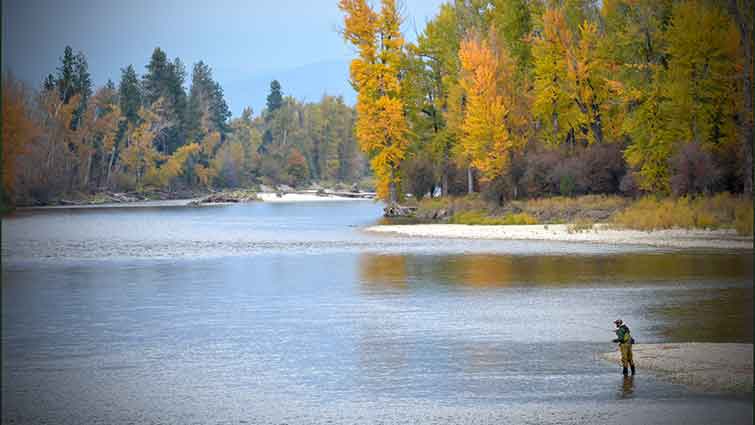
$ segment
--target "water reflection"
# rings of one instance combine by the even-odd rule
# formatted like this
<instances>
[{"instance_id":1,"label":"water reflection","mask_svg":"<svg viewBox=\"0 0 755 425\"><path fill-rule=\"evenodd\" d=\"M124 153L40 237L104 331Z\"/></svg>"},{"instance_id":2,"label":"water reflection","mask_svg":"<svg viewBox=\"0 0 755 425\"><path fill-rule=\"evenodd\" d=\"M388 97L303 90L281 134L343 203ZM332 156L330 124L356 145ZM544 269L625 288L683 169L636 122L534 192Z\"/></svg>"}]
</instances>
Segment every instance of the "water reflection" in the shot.
<instances>
[{"instance_id":1,"label":"water reflection","mask_svg":"<svg viewBox=\"0 0 755 425\"><path fill-rule=\"evenodd\" d=\"M390 288L394 289L407 287L407 256L403 255L362 255L359 260L361 281L369 285L374 285L378 288Z\"/></svg>"},{"instance_id":2,"label":"water reflection","mask_svg":"<svg viewBox=\"0 0 755 425\"><path fill-rule=\"evenodd\" d=\"M523 327L538 327L532 321L543 320L553 321L562 331L583 339L587 333L597 336L596 323L609 323L617 316L631 319L637 326L642 342L753 342L753 289L750 283L753 275L753 257L745 254L677 253L652 254L638 253L596 256L432 255L381 255L364 253L358 258L360 289L368 296L401 295L410 298L420 293L434 296L451 293L464 293L483 296L491 306L483 319L488 323L511 325L513 321L502 313L495 297L503 297L506 307L516 309L520 316L513 319ZM468 320L459 313L458 304L450 303L443 319L454 317L462 322ZM536 287L547 289L537 301L539 307L523 293ZM545 317L544 311L551 308L551 303L559 304L563 313L555 317ZM504 327L495 331L502 332L508 328Z\"/></svg>"},{"instance_id":3,"label":"water reflection","mask_svg":"<svg viewBox=\"0 0 755 425\"><path fill-rule=\"evenodd\" d=\"M622 382L621 388L619 394L619 399L626 399L633 398L634 394L634 376L624 376Z\"/></svg>"},{"instance_id":4,"label":"water reflection","mask_svg":"<svg viewBox=\"0 0 755 425\"><path fill-rule=\"evenodd\" d=\"M730 288L708 288L692 289L674 294L665 304L649 307L649 317L660 321L655 330L663 336L668 342L686 342L702 340L710 342L753 342L753 287L732 287Z\"/></svg>"},{"instance_id":5,"label":"water reflection","mask_svg":"<svg viewBox=\"0 0 755 425\"><path fill-rule=\"evenodd\" d=\"M385 255L366 253L360 256L360 270L362 282L368 285L404 286L411 277L420 273L431 276L436 284L478 287L494 287L544 285L550 286L579 283L599 282L603 285L623 285L629 283L670 282L709 280L713 279L718 281L731 280L740 281L751 280L753 275L753 259L751 255L702 253L698 254L678 253L651 254L645 253L635 253L607 256L524 256L502 255L451 255L445 256L431 255Z\"/></svg>"}]
</instances>

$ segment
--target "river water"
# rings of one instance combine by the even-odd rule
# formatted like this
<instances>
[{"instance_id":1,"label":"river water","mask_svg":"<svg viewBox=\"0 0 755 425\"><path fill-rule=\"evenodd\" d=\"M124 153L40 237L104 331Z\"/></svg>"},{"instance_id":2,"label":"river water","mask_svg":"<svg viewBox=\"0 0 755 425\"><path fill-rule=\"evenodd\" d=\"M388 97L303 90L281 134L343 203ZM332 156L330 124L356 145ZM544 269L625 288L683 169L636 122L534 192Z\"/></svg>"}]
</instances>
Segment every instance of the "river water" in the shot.
<instances>
[{"instance_id":1,"label":"river water","mask_svg":"<svg viewBox=\"0 0 755 425\"><path fill-rule=\"evenodd\" d=\"M2 423L164 423L277 423L485 423L640 423L721 424L753 422L751 398L696 393L643 370L632 380L624 380L617 365L601 360L598 354L612 350L612 321L620 316L629 324L638 342L753 342L753 252L660 250L644 247L521 241L440 240L369 234L361 228L379 221L381 206L365 201L309 203L263 203L195 208L176 206L27 210L2 220Z\"/></svg>"}]
</instances>

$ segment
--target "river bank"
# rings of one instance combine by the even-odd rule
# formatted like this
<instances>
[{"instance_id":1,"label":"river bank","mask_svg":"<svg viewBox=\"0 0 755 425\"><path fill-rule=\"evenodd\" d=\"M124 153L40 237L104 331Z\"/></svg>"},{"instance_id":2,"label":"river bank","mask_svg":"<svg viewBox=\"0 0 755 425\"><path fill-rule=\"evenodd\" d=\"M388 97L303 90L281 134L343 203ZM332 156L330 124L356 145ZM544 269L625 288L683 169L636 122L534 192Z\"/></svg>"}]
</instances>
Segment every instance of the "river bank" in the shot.
<instances>
[{"instance_id":1,"label":"river bank","mask_svg":"<svg viewBox=\"0 0 755 425\"><path fill-rule=\"evenodd\" d=\"M295 190L290 188L279 189L275 188L263 187L264 191L253 189L195 190L171 192L157 191L133 192L99 192L95 194L84 194L80 193L47 202L38 202L26 205L16 205L17 209L81 208L94 207L119 207L166 206L195 206L240 203L263 201L268 202L303 202L326 201L363 200L374 200L374 193L368 192L352 192L318 188L314 189Z\"/></svg>"},{"instance_id":2,"label":"river bank","mask_svg":"<svg viewBox=\"0 0 755 425\"><path fill-rule=\"evenodd\" d=\"M650 232L633 230L618 229L606 224L596 224L587 229L580 229L570 225L561 224L539 225L474 225L452 224L412 224L408 225L382 225L366 227L366 231L376 233L386 233L417 237L508 240L533 240L567 242L581 242L611 244L643 245L661 247L678 248L753 249L753 237L739 236L736 231L730 229L712 230L695 230L677 229L659 230Z\"/></svg>"},{"instance_id":3,"label":"river bank","mask_svg":"<svg viewBox=\"0 0 755 425\"><path fill-rule=\"evenodd\" d=\"M659 372L673 382L686 385L695 390L707 392L751 393L753 389L753 344L717 343L675 343L673 344L638 344L633 347L633 357L639 373L642 374L644 369ZM601 354L604 359L619 363L621 354L617 351Z\"/></svg>"}]
</instances>

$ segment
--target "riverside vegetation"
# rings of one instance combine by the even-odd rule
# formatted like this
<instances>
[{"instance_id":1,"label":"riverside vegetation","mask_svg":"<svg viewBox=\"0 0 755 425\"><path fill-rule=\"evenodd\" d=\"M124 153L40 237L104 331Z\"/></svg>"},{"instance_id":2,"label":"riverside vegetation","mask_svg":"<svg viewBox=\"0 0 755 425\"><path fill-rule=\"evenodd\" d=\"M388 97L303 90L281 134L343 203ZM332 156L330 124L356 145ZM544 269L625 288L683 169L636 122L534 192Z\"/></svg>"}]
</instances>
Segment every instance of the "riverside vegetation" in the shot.
<instances>
[{"instance_id":1,"label":"riverside vegetation","mask_svg":"<svg viewBox=\"0 0 755 425\"><path fill-rule=\"evenodd\" d=\"M408 193L419 199L436 191L444 197L474 194L495 209L540 198L608 195L622 205L647 196L615 219L623 225L654 229L670 225L727 226L753 215L742 206L734 213L685 213L715 202L700 199L727 192L747 203L752 195L753 85L752 0L711 1L707 0L574 0L456 0L445 3L411 43L405 41L396 0L382 0L374 8L365 0L339 0L344 16L342 35L357 51L349 71L358 99L354 109L337 97L325 96L319 103L304 103L284 94L278 81L272 81L266 107L257 116L249 108L233 119L208 64L199 61L192 67L190 88L185 90L187 75L184 64L156 48L141 79L132 65L124 68L118 85L110 81L95 90L90 79L85 55L66 47L57 70L37 88L28 88L8 74L3 76L3 184L5 204L52 204L75 192L90 196L111 192L175 194L282 184L298 187L312 182L361 183L363 189L374 189L388 203L404 202ZM468 212L456 221L521 223L549 221L526 211L495 219ZM664 223L641 222L641 216L673 216ZM602 210L592 221L608 220ZM671 213L651 214L653 208Z\"/></svg>"},{"instance_id":2,"label":"riverside vegetation","mask_svg":"<svg viewBox=\"0 0 755 425\"><path fill-rule=\"evenodd\" d=\"M170 60L161 48L155 49L141 79L133 66L123 67L119 85L109 81L97 89L92 84L85 54L66 47L57 70L48 76L38 89L30 88L9 74L3 74L2 120L3 160L3 201L6 206L156 199L193 198L226 189L253 189L263 185L300 187L314 181L330 186L351 186L361 183L362 189L371 189L364 161L353 136L354 111L340 97L324 96L318 103L304 103L284 94L280 83L272 81L265 109L257 116L247 107L239 117L232 118L220 84L213 79L211 67L200 61L193 65L189 90L184 89L187 73L181 59Z\"/></svg>"},{"instance_id":3,"label":"riverside vegetation","mask_svg":"<svg viewBox=\"0 0 755 425\"><path fill-rule=\"evenodd\" d=\"M737 228L742 233L752 233L752 80L753 76L752 1L656 0L555 1L545 0L475 0L446 2L418 35L416 42L406 42L400 29L401 17L394 0L383 0L374 8L365 0L340 0L339 5L345 15L343 36L358 52L351 65L352 84L358 93L355 135L370 160L379 195L389 203L406 202L407 193L420 200L428 194L440 193L442 200L420 201L417 215L458 223L497 224L578 221L576 228L597 221L610 221L622 226L646 230L672 227Z\"/></svg>"},{"instance_id":4,"label":"riverside vegetation","mask_svg":"<svg viewBox=\"0 0 755 425\"><path fill-rule=\"evenodd\" d=\"M416 203L416 217L421 220L476 225L570 224L570 231L592 230L594 224L603 223L619 228L649 231L677 228L688 229L735 229L739 235L753 235L753 206L751 200L726 193L720 193L713 196L701 197L658 198L650 196L640 198L635 200L615 195L587 195L576 197L557 197L526 200L513 200L501 206L487 202L478 196L453 197L426 199Z\"/></svg>"}]
</instances>

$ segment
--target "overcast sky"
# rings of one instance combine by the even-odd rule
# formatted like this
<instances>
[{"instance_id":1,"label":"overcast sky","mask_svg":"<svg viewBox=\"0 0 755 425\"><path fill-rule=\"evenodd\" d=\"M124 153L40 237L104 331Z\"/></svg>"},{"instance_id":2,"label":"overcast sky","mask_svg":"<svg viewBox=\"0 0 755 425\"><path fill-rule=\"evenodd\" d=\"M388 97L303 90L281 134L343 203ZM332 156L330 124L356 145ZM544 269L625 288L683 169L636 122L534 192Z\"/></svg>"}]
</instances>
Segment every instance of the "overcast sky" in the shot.
<instances>
[{"instance_id":1,"label":"overcast sky","mask_svg":"<svg viewBox=\"0 0 755 425\"><path fill-rule=\"evenodd\" d=\"M179 56L190 72L193 62L203 60L212 67L215 77L225 89L228 102L235 116L248 104L258 112L263 104L270 78L279 78L286 93L311 101L316 100L324 93L344 96L351 102L354 96L345 79L348 74L348 62L355 53L336 32L343 19L336 0L217 0L213 1L165 0L4 0L3 5L3 35L2 44L3 68L37 87L46 75L54 71L66 44L86 54L95 85L102 85L109 77L118 83L121 68L132 63L141 75L154 47L159 46L172 58ZM404 0L406 20L403 28L410 40L437 11L443 0Z\"/></svg>"}]
</instances>

